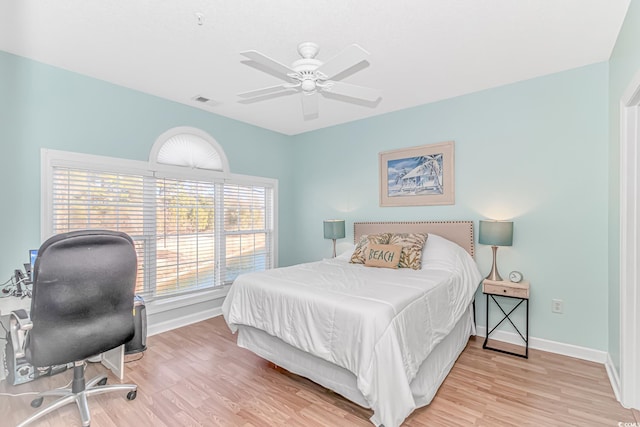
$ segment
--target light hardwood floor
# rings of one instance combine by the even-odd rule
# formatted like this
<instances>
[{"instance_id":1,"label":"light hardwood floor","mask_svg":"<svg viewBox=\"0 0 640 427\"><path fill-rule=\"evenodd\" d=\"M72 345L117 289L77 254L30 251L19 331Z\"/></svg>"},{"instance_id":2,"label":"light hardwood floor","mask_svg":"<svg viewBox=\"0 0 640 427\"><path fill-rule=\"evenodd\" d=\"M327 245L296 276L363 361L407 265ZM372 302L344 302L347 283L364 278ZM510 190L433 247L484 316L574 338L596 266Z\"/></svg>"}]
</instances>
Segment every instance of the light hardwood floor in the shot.
<instances>
[{"instance_id":1,"label":"light hardwood floor","mask_svg":"<svg viewBox=\"0 0 640 427\"><path fill-rule=\"evenodd\" d=\"M197 324L151 337L144 358L126 364L125 382L136 382L139 387L137 400L129 401L120 393L91 397L90 402L93 427L162 426L172 427L187 426L370 426L371 411L358 406L308 380L280 369L237 346L222 317L217 317ZM431 404L414 412L405 422L406 426L616 426L620 423L635 423L634 414L616 402L604 368L598 364L533 350L528 360L481 349L481 339L472 338ZM13 426L34 411L30 406L31 396L15 397L0 396L0 426ZM69 371L15 387L0 383L0 392L21 393L64 386L73 374ZM67 406L33 425L41 427L80 426L76 406ZM90 364L87 369L87 378L106 370L100 364ZM127 359L136 360L140 355L130 355ZM110 376L109 383L119 382Z\"/></svg>"}]
</instances>

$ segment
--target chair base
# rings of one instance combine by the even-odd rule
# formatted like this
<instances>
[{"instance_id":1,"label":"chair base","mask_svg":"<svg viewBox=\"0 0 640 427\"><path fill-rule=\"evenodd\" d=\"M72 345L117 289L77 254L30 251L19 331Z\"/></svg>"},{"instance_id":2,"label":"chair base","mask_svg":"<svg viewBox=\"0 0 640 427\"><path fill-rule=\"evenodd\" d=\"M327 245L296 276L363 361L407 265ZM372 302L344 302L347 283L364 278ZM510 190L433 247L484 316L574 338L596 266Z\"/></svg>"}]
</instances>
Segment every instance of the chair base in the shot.
<instances>
[{"instance_id":1,"label":"chair base","mask_svg":"<svg viewBox=\"0 0 640 427\"><path fill-rule=\"evenodd\" d=\"M131 400L135 399L137 391L137 385L131 384L96 385L101 382L105 383L107 379L107 375L100 375L90 380L86 385L85 389L74 394L71 388L59 389L51 390L39 393L34 402L49 396L59 396L60 398L40 410L22 422L16 427L22 427L30 424L34 421L70 403L74 402L77 404L83 427L89 427L91 421L87 397L94 395L117 391L128 391L127 395L127 399Z\"/></svg>"}]
</instances>

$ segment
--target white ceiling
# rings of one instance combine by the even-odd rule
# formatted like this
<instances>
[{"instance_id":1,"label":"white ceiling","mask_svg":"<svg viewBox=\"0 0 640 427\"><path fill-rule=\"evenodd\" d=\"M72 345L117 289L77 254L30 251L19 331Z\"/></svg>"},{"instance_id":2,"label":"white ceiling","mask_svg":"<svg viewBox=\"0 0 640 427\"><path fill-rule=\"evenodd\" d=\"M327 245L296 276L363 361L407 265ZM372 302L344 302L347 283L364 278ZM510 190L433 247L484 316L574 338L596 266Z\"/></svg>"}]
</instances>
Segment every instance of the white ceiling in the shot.
<instances>
[{"instance_id":1,"label":"white ceiling","mask_svg":"<svg viewBox=\"0 0 640 427\"><path fill-rule=\"evenodd\" d=\"M609 57L631 0L262 0L0 0L0 49L5 51L279 132L291 135L364 118L602 61ZM317 59L327 60L350 44L357 43L371 53L369 61L352 73L344 73L343 82L380 89L383 97L375 106L350 103L320 96L319 117L304 120L299 94L277 97L254 103L239 103L238 93L283 83L274 76L242 63L241 51L256 50L287 65L299 58L296 47L302 41L312 41L321 45ZM197 95L214 99L215 105L200 104L191 99ZM198 15L202 16L203 25L198 25Z\"/></svg>"}]
</instances>

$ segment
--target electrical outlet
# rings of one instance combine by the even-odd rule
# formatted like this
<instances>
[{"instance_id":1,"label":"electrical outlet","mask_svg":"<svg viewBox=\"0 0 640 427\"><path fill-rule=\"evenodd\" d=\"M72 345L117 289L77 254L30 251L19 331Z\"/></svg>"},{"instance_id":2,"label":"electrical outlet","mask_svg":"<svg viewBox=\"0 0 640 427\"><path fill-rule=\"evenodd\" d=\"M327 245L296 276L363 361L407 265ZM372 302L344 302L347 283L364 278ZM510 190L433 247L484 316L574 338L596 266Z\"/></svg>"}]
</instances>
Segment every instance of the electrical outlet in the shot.
<instances>
[{"instance_id":1,"label":"electrical outlet","mask_svg":"<svg viewBox=\"0 0 640 427\"><path fill-rule=\"evenodd\" d=\"M563 313L563 301L559 299L553 299L552 302L552 312L560 314Z\"/></svg>"}]
</instances>

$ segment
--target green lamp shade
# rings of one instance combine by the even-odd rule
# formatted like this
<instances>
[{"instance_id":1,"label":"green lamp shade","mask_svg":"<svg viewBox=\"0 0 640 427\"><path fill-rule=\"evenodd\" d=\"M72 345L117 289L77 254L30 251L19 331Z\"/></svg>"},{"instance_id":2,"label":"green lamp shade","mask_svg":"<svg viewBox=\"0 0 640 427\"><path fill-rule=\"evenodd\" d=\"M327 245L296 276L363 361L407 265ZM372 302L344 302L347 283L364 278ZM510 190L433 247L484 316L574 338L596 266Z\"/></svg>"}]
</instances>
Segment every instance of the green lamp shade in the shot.
<instances>
[{"instance_id":1,"label":"green lamp shade","mask_svg":"<svg viewBox=\"0 0 640 427\"><path fill-rule=\"evenodd\" d=\"M495 246L512 246L513 238L513 222L509 221L479 220L479 244Z\"/></svg>"},{"instance_id":2,"label":"green lamp shade","mask_svg":"<svg viewBox=\"0 0 640 427\"><path fill-rule=\"evenodd\" d=\"M345 220L324 220L324 239L339 239L345 237Z\"/></svg>"}]
</instances>

